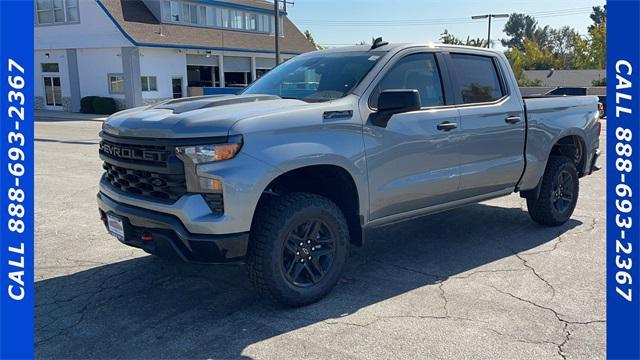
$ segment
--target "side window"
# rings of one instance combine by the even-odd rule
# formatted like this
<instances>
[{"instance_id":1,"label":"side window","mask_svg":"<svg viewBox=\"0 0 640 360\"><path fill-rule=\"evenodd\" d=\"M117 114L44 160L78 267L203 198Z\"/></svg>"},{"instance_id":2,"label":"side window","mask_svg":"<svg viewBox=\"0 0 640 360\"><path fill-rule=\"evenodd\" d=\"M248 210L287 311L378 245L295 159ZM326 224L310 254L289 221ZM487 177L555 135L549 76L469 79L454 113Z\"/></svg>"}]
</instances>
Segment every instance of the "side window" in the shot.
<instances>
[{"instance_id":1,"label":"side window","mask_svg":"<svg viewBox=\"0 0 640 360\"><path fill-rule=\"evenodd\" d=\"M385 90L398 89L417 89L420 95L422 107L430 107L444 105L444 101L441 78L434 54L414 54L401 59L385 76L377 86L372 95L370 101L370 105L373 109L377 107L378 99L380 93Z\"/></svg>"},{"instance_id":2,"label":"side window","mask_svg":"<svg viewBox=\"0 0 640 360\"><path fill-rule=\"evenodd\" d=\"M505 95L493 60L491 57L473 55L457 54L451 54L451 58L453 63L453 70L456 74L463 101L464 104L476 103L491 102L499 99Z\"/></svg>"}]
</instances>

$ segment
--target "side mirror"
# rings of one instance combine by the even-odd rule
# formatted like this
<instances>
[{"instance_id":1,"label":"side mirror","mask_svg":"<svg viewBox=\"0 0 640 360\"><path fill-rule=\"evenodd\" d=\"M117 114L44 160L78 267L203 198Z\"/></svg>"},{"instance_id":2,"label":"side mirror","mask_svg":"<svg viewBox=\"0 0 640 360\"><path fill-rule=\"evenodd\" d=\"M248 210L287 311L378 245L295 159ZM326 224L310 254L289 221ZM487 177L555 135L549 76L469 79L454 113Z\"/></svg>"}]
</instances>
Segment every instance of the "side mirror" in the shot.
<instances>
[{"instance_id":1,"label":"side mirror","mask_svg":"<svg viewBox=\"0 0 640 360\"><path fill-rule=\"evenodd\" d=\"M379 110L375 113L371 114L370 119L375 126L386 127L389 121L393 115L403 113L420 110L421 108L421 101L419 91L415 89L393 89L391 90L386 90L380 93L377 106Z\"/></svg>"}]
</instances>

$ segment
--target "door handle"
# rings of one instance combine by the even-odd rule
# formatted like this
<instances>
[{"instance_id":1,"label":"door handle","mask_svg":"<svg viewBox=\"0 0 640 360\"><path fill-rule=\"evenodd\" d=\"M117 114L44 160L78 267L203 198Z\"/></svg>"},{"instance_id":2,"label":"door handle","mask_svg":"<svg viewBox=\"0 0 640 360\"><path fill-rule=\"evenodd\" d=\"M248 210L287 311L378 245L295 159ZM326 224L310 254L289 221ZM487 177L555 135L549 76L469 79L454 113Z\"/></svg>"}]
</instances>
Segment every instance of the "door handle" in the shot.
<instances>
[{"instance_id":1,"label":"door handle","mask_svg":"<svg viewBox=\"0 0 640 360\"><path fill-rule=\"evenodd\" d=\"M443 131L449 131L454 129L458 127L457 123L446 121L437 125L437 129Z\"/></svg>"},{"instance_id":2,"label":"door handle","mask_svg":"<svg viewBox=\"0 0 640 360\"><path fill-rule=\"evenodd\" d=\"M505 118L505 122L509 124L513 124L517 123L521 121L521 118L518 116L507 116L509 117Z\"/></svg>"}]
</instances>

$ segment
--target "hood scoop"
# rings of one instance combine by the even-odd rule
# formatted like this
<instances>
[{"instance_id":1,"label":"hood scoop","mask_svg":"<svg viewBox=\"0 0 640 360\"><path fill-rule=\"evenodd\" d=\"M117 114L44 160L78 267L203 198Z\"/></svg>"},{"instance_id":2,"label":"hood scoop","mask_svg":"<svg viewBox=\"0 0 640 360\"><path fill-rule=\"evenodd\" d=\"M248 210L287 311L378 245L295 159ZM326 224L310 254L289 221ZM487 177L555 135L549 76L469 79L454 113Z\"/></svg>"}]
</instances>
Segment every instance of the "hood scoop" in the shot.
<instances>
[{"instance_id":1,"label":"hood scoop","mask_svg":"<svg viewBox=\"0 0 640 360\"><path fill-rule=\"evenodd\" d=\"M191 111L221 106L238 104L262 101L271 100L275 100L282 99L278 96L272 95L214 95L195 98L174 100L162 103L152 107L154 109L164 109L171 110L175 114L185 113Z\"/></svg>"}]
</instances>

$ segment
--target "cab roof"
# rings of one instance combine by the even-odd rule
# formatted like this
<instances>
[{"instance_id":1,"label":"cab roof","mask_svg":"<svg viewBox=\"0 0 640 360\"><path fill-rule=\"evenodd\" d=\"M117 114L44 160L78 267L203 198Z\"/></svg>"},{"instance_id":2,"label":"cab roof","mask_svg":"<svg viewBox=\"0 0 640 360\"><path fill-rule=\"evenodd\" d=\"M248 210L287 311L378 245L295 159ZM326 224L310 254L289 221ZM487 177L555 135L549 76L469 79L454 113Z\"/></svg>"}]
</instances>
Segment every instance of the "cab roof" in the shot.
<instances>
[{"instance_id":1,"label":"cab roof","mask_svg":"<svg viewBox=\"0 0 640 360\"><path fill-rule=\"evenodd\" d=\"M370 44L339 47L320 50L320 52L332 53L349 52L360 52L364 51L379 52L396 52L405 49L415 47L423 47L441 49L445 50L449 49L454 50L471 50L475 52L485 52L489 54L494 54L501 53L500 51L491 49L468 46L444 44L438 43L391 43L372 49Z\"/></svg>"}]
</instances>

